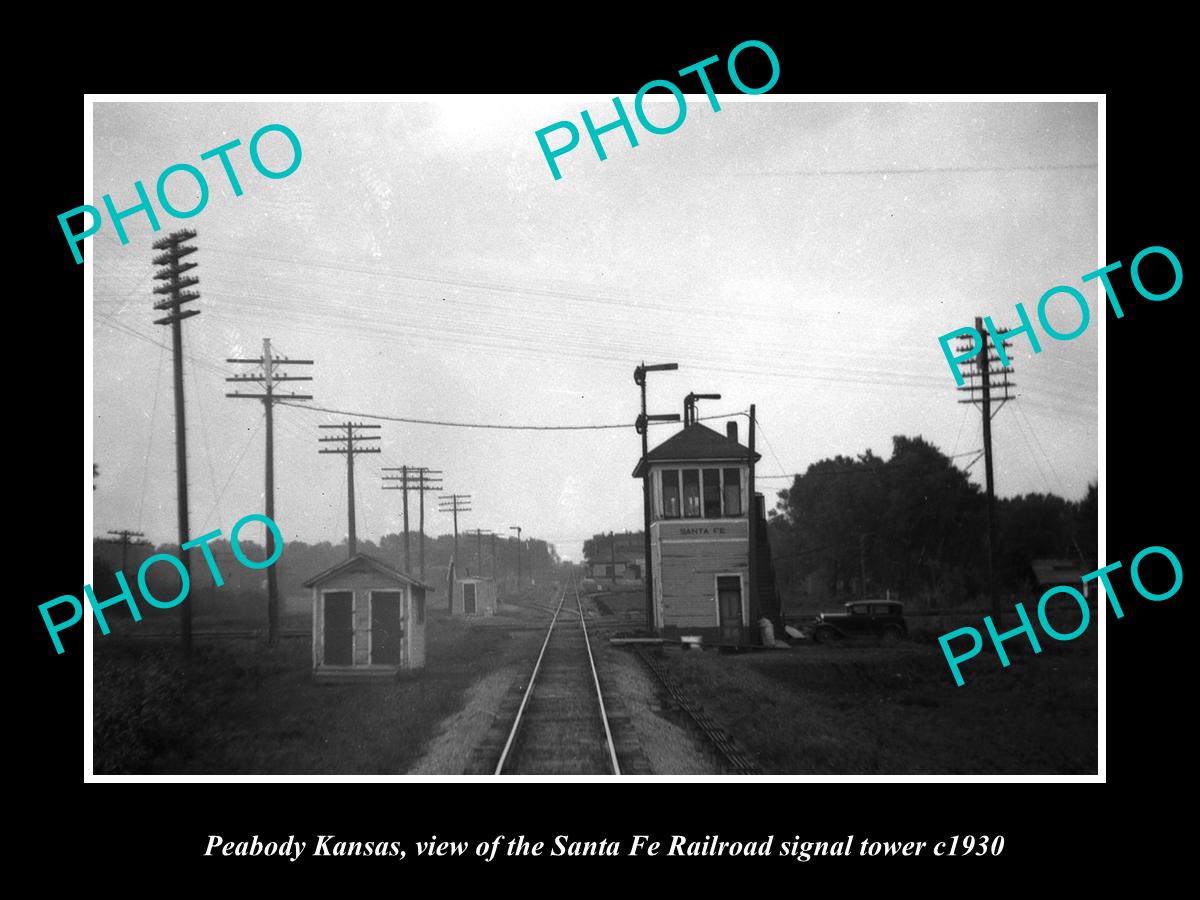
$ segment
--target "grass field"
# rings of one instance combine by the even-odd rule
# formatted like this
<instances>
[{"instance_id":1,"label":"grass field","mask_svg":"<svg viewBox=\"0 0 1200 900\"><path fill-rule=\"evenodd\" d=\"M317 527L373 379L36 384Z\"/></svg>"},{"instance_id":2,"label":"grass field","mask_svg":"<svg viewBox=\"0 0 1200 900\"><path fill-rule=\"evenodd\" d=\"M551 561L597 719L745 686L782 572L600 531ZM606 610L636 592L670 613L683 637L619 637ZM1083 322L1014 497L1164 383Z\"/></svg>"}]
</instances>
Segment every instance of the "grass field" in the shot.
<instances>
[{"instance_id":1,"label":"grass field","mask_svg":"<svg viewBox=\"0 0 1200 900\"><path fill-rule=\"evenodd\" d=\"M805 642L786 650L728 654L665 649L665 660L692 696L772 774L1087 774L1097 772L1098 714L1096 617L1104 612L1091 609L1092 624L1081 638L1062 644L1041 635L1042 654L1033 654L1026 639L1014 638L1005 643L1012 665L1002 669L986 637L981 655L963 664L964 687L956 686L936 637L966 624L983 630L981 612L955 611L932 615L918 613L908 618L911 637L893 646L876 641L847 641L830 646ZM599 595L596 601L615 617L638 625L643 600L638 592ZM1068 602L1050 610L1050 622L1063 633L1073 631L1080 618ZM798 622L804 615L792 609L788 620ZM1010 610L1003 628L1017 624Z\"/></svg>"},{"instance_id":2,"label":"grass field","mask_svg":"<svg viewBox=\"0 0 1200 900\"><path fill-rule=\"evenodd\" d=\"M1010 639L1007 646L1012 665L1003 669L985 641L985 651L963 666L964 686L956 686L933 633L920 632L894 646L869 642L798 646L787 650L732 655L671 650L666 655L670 667L695 698L773 774L1089 774L1097 771L1097 667L1095 626L1079 639L1063 645L1046 639L1040 656Z\"/></svg>"},{"instance_id":3,"label":"grass field","mask_svg":"<svg viewBox=\"0 0 1200 900\"><path fill-rule=\"evenodd\" d=\"M137 638L128 635L146 623L131 623L118 634L96 639L94 679L94 771L98 774L290 774L403 774L419 756L442 720L460 707L465 689L482 675L535 652L542 630L540 612L509 609L509 615L477 620L451 619L444 610L430 609L427 630L427 667L391 683L317 685L311 682L311 642L306 638L286 638L274 649L257 640L197 639L192 665L182 668L174 640ZM285 628L304 622L284 622Z\"/></svg>"}]
</instances>

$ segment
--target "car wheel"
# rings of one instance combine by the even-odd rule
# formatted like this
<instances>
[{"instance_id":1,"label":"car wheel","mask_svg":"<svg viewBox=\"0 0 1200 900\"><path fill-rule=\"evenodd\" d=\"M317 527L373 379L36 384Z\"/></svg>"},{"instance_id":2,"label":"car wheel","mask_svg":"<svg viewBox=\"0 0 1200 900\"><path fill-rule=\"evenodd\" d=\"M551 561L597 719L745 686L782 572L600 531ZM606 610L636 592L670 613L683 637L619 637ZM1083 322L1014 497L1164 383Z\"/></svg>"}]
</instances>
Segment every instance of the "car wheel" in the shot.
<instances>
[{"instance_id":1,"label":"car wheel","mask_svg":"<svg viewBox=\"0 0 1200 900\"><path fill-rule=\"evenodd\" d=\"M896 626L887 626L882 633L882 638L885 643L894 643L900 640L902 636L902 632L900 628Z\"/></svg>"},{"instance_id":2,"label":"car wheel","mask_svg":"<svg viewBox=\"0 0 1200 900\"><path fill-rule=\"evenodd\" d=\"M838 641L841 636L834 628L827 626L822 626L817 629L813 637L817 643L834 643Z\"/></svg>"}]
</instances>

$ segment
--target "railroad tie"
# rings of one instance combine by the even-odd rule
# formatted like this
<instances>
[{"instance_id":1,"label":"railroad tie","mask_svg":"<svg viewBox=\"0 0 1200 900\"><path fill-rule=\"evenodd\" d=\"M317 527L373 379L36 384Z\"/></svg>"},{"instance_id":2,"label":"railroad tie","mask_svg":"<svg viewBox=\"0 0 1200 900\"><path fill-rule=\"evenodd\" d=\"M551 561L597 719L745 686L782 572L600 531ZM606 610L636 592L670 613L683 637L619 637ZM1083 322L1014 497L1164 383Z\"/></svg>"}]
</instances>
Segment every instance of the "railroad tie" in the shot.
<instances>
[{"instance_id":1,"label":"railroad tie","mask_svg":"<svg viewBox=\"0 0 1200 900\"><path fill-rule=\"evenodd\" d=\"M661 663L640 647L635 647L634 651L659 680L671 701L687 715L694 727L708 742L707 746L715 750L717 761L736 774L749 775L762 774L762 769L750 754L746 751L697 704L690 697L676 679Z\"/></svg>"}]
</instances>

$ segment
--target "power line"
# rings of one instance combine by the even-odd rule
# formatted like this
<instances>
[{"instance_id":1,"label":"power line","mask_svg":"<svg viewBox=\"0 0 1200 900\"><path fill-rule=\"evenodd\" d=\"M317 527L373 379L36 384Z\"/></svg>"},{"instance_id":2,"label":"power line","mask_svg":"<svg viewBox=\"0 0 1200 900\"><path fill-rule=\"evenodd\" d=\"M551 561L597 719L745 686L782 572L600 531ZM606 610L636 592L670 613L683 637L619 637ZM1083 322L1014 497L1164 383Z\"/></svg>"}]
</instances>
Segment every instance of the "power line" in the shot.
<instances>
[{"instance_id":1,"label":"power line","mask_svg":"<svg viewBox=\"0 0 1200 900\"><path fill-rule=\"evenodd\" d=\"M255 436L265 420L265 413L250 434L246 444L243 448L236 461L225 484L216 498L212 507L200 526L202 530L216 511L224 494L237 472Z\"/></svg>"},{"instance_id":2,"label":"power line","mask_svg":"<svg viewBox=\"0 0 1200 900\"><path fill-rule=\"evenodd\" d=\"M858 467L835 469L820 469L803 473L792 473L777 475L756 475L757 479L799 478L804 477L840 474L868 474L873 473L880 469L897 468L905 468L921 464L920 459L901 462L884 462L872 467ZM949 459L959 458L983 452L980 450L973 450L946 457Z\"/></svg>"},{"instance_id":3,"label":"power line","mask_svg":"<svg viewBox=\"0 0 1200 900\"><path fill-rule=\"evenodd\" d=\"M198 421L205 451L208 472L210 477L210 488L215 496L216 488L216 478L207 433L201 398L203 393L200 389L196 372L196 366L194 361L189 361L192 375L192 390L193 398L198 410Z\"/></svg>"},{"instance_id":4,"label":"power line","mask_svg":"<svg viewBox=\"0 0 1200 900\"><path fill-rule=\"evenodd\" d=\"M314 411L361 418L404 423L457 428L530 431L580 431L634 428L634 423L577 425L512 425L488 423L469 423L421 419L341 410L306 404L288 403L280 401L281 405L291 406ZM700 421L722 419L745 415L745 411L738 411L729 414L701 417Z\"/></svg>"},{"instance_id":5,"label":"power line","mask_svg":"<svg viewBox=\"0 0 1200 900\"><path fill-rule=\"evenodd\" d=\"M781 473L786 473L786 470L768 438L767 437L762 429L761 422L756 419L756 424L773 457L776 461ZM769 476L756 475L757 478L763 478ZM782 477L787 477L786 474Z\"/></svg>"},{"instance_id":6,"label":"power line","mask_svg":"<svg viewBox=\"0 0 1200 900\"><path fill-rule=\"evenodd\" d=\"M115 318L116 313L98 316L103 323L120 332L166 350L172 349L171 345L159 341L139 331L127 324ZM214 364L209 360L196 356L185 351L183 357L213 372L224 375L230 372Z\"/></svg>"},{"instance_id":7,"label":"power line","mask_svg":"<svg viewBox=\"0 0 1200 900\"><path fill-rule=\"evenodd\" d=\"M137 524L140 530L142 525L146 492L152 456L151 455L155 430L156 415L162 370L162 364L165 357L166 345L160 345L159 364L157 370L150 420L150 431L146 454Z\"/></svg>"},{"instance_id":8,"label":"power line","mask_svg":"<svg viewBox=\"0 0 1200 900\"><path fill-rule=\"evenodd\" d=\"M1061 490L1066 493L1065 485L1059 476L1049 456L1041 443L1036 431L1029 420L1022 406L1018 405L1017 409L1025 421L1027 427L1032 434L1035 442L1036 443Z\"/></svg>"},{"instance_id":9,"label":"power line","mask_svg":"<svg viewBox=\"0 0 1200 900\"><path fill-rule=\"evenodd\" d=\"M869 170L802 170L770 172L722 173L705 173L706 175L716 177L802 177L906 174L982 173L993 172L1054 171L1097 169L1097 163L1069 163L1063 164L1001 166L960 166L897 168L885 168Z\"/></svg>"},{"instance_id":10,"label":"power line","mask_svg":"<svg viewBox=\"0 0 1200 900\"><path fill-rule=\"evenodd\" d=\"M965 424L968 411L964 408L962 417L960 420L960 425L952 450L952 454L957 451L957 447L961 439L961 435Z\"/></svg>"},{"instance_id":11,"label":"power line","mask_svg":"<svg viewBox=\"0 0 1200 900\"><path fill-rule=\"evenodd\" d=\"M1018 430L1026 447L1029 457L1034 464L1047 488L1048 491L1052 490L1050 483L1035 454L1034 449L1025 432L1025 427L1018 416L1015 420Z\"/></svg>"}]
</instances>

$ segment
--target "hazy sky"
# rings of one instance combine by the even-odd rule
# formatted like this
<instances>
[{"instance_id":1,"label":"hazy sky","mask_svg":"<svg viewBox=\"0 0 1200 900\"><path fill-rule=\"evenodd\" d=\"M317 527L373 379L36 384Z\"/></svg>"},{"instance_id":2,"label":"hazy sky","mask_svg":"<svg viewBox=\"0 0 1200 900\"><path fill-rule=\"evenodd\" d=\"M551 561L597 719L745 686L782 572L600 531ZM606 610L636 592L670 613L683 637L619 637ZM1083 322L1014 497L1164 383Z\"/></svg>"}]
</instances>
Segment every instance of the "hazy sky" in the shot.
<instances>
[{"instance_id":1,"label":"hazy sky","mask_svg":"<svg viewBox=\"0 0 1200 900\"><path fill-rule=\"evenodd\" d=\"M227 357L258 356L264 336L289 357L314 359L311 403L334 410L469 423L556 425L632 423L640 401L631 373L637 362L679 362L680 371L651 376L651 412L680 412L688 391L722 393L701 415L758 409L763 476L799 472L820 458L870 449L887 458L893 434L919 435L956 456L981 447L980 413L959 399L936 337L990 313L999 324L1017 325L1014 302L1023 301L1033 317L1042 292L1098 268L1096 104L833 104L726 100L715 114L700 94L677 132L657 137L637 128L640 145L631 149L620 130L603 136L609 159L600 163L586 138L559 162L564 178L553 180L533 132L588 107L598 124L611 119L609 98L497 97L436 103L97 103L94 108L94 205L109 191L119 209L133 205L137 178L150 190L164 167L186 161L206 172L211 193L206 209L186 222L162 214L158 235L141 215L125 220L131 243L121 246L110 223L86 243L94 265L95 529L138 528L158 543L176 540L172 386L168 328L153 325L151 242L182 226L197 230L200 315L184 322L192 534L222 528L263 507L263 410L256 401L226 399ZM502 531L515 524L577 559L584 539L600 530L641 528L641 485L630 476L641 449L634 428L573 432L479 430L384 422L380 454L357 458L358 535L372 539L400 528L400 493L381 490L380 467L406 463L443 469L446 490L473 495L473 509L459 525ZM1097 286L1091 283L1092 325L1074 342L1044 340L1038 356L1018 337L1014 353L1019 396L994 419L997 491L1002 497L1036 490L1078 498L1097 474ZM340 541L347 531L344 458L318 454L318 424L344 421L342 414L276 407L277 518L286 539ZM246 149L253 132L269 122L287 124L301 140L304 161L287 179L269 180L255 172ZM236 137L244 144L230 154L245 193L236 198L217 162L198 155ZM276 133L262 142L263 158L277 169L289 160L286 141ZM195 203L188 177L173 176L167 194L182 209ZM1064 331L1079 315L1064 301L1050 317ZM429 505L428 531L449 531L450 521ZM761 481L770 505L784 478ZM678 426L652 430L652 447ZM650 117L669 122L673 102Z\"/></svg>"}]
</instances>

